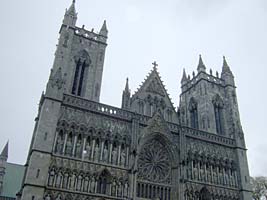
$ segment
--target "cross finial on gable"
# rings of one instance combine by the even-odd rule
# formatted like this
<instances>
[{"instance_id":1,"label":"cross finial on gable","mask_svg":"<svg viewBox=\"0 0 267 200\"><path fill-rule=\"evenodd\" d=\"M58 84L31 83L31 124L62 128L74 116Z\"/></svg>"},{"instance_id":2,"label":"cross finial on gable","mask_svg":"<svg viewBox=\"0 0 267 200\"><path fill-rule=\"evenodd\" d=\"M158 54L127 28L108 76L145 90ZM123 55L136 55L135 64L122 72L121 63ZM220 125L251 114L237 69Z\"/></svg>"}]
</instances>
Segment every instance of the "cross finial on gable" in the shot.
<instances>
[{"instance_id":1,"label":"cross finial on gable","mask_svg":"<svg viewBox=\"0 0 267 200\"><path fill-rule=\"evenodd\" d=\"M152 64L155 69L158 65L155 60Z\"/></svg>"}]
</instances>

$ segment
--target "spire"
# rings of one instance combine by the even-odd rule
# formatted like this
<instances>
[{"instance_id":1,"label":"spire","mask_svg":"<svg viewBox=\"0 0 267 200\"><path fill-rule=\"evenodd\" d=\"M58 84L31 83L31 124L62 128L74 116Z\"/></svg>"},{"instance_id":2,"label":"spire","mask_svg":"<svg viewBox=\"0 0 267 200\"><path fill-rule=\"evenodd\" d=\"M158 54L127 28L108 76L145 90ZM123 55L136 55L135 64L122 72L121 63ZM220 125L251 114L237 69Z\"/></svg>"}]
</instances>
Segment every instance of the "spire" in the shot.
<instances>
[{"instance_id":1,"label":"spire","mask_svg":"<svg viewBox=\"0 0 267 200\"><path fill-rule=\"evenodd\" d=\"M198 69L197 67L198 72L203 72L201 71L205 72L206 71L206 67L203 62L201 55L199 55L199 60Z\"/></svg>"},{"instance_id":2,"label":"spire","mask_svg":"<svg viewBox=\"0 0 267 200\"><path fill-rule=\"evenodd\" d=\"M104 22L99 33L101 35L107 37L108 33L106 22L106 20L104 20Z\"/></svg>"},{"instance_id":3,"label":"spire","mask_svg":"<svg viewBox=\"0 0 267 200\"><path fill-rule=\"evenodd\" d=\"M130 105L131 93L129 87L129 80L127 77L126 81L125 90L123 91L122 100L122 109L126 109L126 110L130 109Z\"/></svg>"},{"instance_id":4,"label":"spire","mask_svg":"<svg viewBox=\"0 0 267 200\"><path fill-rule=\"evenodd\" d=\"M76 24L77 19L77 15L75 7L75 0L73 0L71 6L70 5L69 9L66 10L64 18L63 23L64 24L68 26L75 26Z\"/></svg>"},{"instance_id":5,"label":"spire","mask_svg":"<svg viewBox=\"0 0 267 200\"><path fill-rule=\"evenodd\" d=\"M186 83L187 81L187 77L186 72L184 67L183 72L183 74L181 82L182 85Z\"/></svg>"},{"instance_id":6,"label":"spire","mask_svg":"<svg viewBox=\"0 0 267 200\"><path fill-rule=\"evenodd\" d=\"M5 158L7 161L8 155L8 151L9 141L8 141L5 146L0 155L0 158Z\"/></svg>"}]
</instances>

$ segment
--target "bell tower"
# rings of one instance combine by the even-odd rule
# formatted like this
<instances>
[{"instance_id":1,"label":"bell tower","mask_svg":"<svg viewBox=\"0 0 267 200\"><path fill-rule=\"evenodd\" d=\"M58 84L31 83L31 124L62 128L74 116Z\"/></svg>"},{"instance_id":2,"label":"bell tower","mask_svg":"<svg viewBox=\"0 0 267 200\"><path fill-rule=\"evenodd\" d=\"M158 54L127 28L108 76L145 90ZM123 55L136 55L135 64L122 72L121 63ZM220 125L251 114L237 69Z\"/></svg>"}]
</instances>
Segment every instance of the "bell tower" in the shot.
<instances>
[{"instance_id":1,"label":"bell tower","mask_svg":"<svg viewBox=\"0 0 267 200\"><path fill-rule=\"evenodd\" d=\"M51 71L50 80L47 87L47 93L53 96L55 95L60 99L60 95L58 92L54 93L51 87L51 79L53 85L58 84L62 85L61 93L66 93L70 94L94 101L99 102L102 82L102 77L107 40L108 32L106 22L106 20L97 34L94 30L95 29L87 30L84 25L81 28L76 26L77 16L75 5L75 1L73 1L70 7L66 11L60 31L60 35L58 43L53 67Z\"/></svg>"}]
</instances>

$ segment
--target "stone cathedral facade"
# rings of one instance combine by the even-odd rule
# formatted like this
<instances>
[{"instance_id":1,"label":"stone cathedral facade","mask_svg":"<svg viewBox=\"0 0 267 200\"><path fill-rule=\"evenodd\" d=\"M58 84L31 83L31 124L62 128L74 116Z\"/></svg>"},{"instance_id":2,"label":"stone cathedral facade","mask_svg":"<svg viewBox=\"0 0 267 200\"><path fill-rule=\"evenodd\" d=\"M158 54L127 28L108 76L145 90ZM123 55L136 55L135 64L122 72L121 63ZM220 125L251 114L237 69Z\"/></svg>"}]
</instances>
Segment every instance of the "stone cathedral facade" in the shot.
<instances>
[{"instance_id":1,"label":"stone cathedral facade","mask_svg":"<svg viewBox=\"0 0 267 200\"><path fill-rule=\"evenodd\" d=\"M74 0L72 4L66 11L60 31L60 35L53 66L45 92L41 97L30 149L26 164L26 170L21 190L18 194L18 199L27 200L110 200L114 199L119 200L127 199L136 200L156 199L165 200L252 200L244 136L240 122L234 77L225 59L223 61L222 73L213 75L212 71L208 72L200 56L197 73L190 77L183 73L181 84L181 91L179 107L175 109L157 71L157 64L153 63L154 67L135 94L130 93L128 78L122 96L122 107L118 108L103 104L99 102L105 54L107 43L108 31L105 21L99 33L81 28L76 26L77 15Z\"/></svg>"}]
</instances>

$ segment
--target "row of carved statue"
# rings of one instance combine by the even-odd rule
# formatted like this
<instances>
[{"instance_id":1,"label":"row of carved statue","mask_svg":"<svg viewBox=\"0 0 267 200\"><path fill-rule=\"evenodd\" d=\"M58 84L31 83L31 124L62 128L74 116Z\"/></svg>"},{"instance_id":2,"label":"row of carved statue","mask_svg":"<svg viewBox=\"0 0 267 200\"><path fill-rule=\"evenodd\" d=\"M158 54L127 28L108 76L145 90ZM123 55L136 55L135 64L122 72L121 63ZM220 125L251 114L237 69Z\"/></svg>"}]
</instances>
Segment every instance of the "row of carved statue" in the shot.
<instances>
[{"instance_id":1,"label":"row of carved statue","mask_svg":"<svg viewBox=\"0 0 267 200\"><path fill-rule=\"evenodd\" d=\"M73 157L79 158L83 160L89 160L97 162L103 162L115 165L127 166L128 160L129 148L124 144L118 144L115 142L104 140L99 139L101 138L92 139L89 137L84 137L81 135L75 136L71 133L65 133L61 130L57 135L55 144L54 151L57 154Z\"/></svg>"},{"instance_id":2,"label":"row of carved statue","mask_svg":"<svg viewBox=\"0 0 267 200\"><path fill-rule=\"evenodd\" d=\"M48 177L48 181L47 185L50 187L64 189L89 193L96 194L94 193L118 197L128 197L129 187L128 181L120 179L120 180L116 179L116 178L111 176L108 172L104 171L98 175L93 175L81 174L69 173L66 171L57 171L53 167L49 172Z\"/></svg>"},{"instance_id":3,"label":"row of carved statue","mask_svg":"<svg viewBox=\"0 0 267 200\"><path fill-rule=\"evenodd\" d=\"M141 114L149 116L152 116L154 112L155 112L159 109L161 110L164 117L167 121L172 122L173 111L172 108L166 108L166 105L163 99L160 101L156 100L158 99L151 100L152 98L151 96L147 96L151 98L147 98L143 101L144 100L139 100L138 103L138 113Z\"/></svg>"},{"instance_id":4,"label":"row of carved statue","mask_svg":"<svg viewBox=\"0 0 267 200\"><path fill-rule=\"evenodd\" d=\"M187 200L225 200L239 200L239 196L237 191L232 191L225 189L216 190L216 189L212 191L207 190L206 187L204 187L200 190L191 188L186 189L184 193L184 199Z\"/></svg>"},{"instance_id":5,"label":"row of carved statue","mask_svg":"<svg viewBox=\"0 0 267 200\"><path fill-rule=\"evenodd\" d=\"M169 200L171 199L171 188L167 186L151 185L153 184L145 183L138 183L137 186L137 197L141 198L152 199Z\"/></svg>"},{"instance_id":6,"label":"row of carved statue","mask_svg":"<svg viewBox=\"0 0 267 200\"><path fill-rule=\"evenodd\" d=\"M195 180L197 181L210 183L212 184L223 185L231 187L237 187L238 185L237 176L237 172L235 169L231 168L227 168L222 166L209 164L210 163L204 163L198 160L189 160L187 164L187 178L191 180Z\"/></svg>"}]
</instances>

